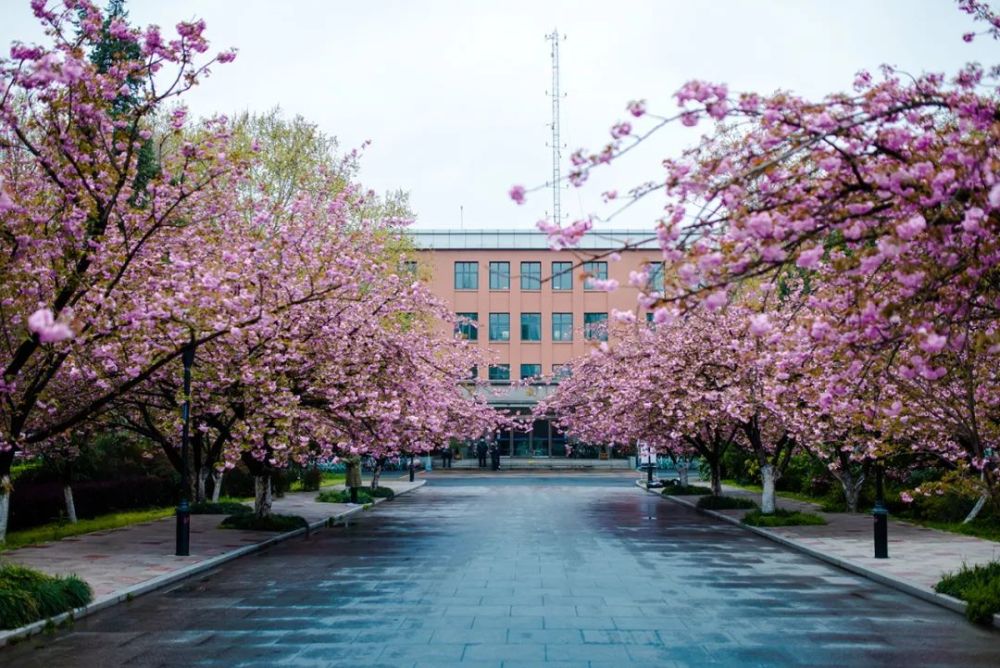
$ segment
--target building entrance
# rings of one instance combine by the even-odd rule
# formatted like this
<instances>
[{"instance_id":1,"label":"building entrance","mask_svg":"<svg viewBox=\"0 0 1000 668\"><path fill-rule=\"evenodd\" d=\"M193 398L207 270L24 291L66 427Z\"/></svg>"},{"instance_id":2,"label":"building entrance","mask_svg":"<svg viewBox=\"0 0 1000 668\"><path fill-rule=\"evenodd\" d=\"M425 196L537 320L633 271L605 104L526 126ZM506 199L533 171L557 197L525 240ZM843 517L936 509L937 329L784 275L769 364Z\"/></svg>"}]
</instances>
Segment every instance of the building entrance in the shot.
<instances>
[{"instance_id":1,"label":"building entrance","mask_svg":"<svg viewBox=\"0 0 1000 668\"><path fill-rule=\"evenodd\" d=\"M509 457L566 457L566 437L549 419L537 419L532 422L530 431L510 430L501 430L496 437L496 441L502 456Z\"/></svg>"}]
</instances>

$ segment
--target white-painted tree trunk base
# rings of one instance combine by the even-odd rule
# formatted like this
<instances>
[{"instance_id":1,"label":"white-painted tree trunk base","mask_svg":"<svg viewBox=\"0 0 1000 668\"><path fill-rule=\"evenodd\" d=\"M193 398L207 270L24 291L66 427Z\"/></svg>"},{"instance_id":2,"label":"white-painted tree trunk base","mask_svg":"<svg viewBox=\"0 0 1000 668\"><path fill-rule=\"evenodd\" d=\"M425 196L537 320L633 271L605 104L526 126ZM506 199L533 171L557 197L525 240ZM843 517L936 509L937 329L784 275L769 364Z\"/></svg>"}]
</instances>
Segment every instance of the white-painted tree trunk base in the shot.
<instances>
[{"instance_id":1,"label":"white-painted tree trunk base","mask_svg":"<svg viewBox=\"0 0 1000 668\"><path fill-rule=\"evenodd\" d=\"M65 506L68 519L70 523L75 524L78 522L75 506L74 494L71 485L68 484L63 487L64 494Z\"/></svg>"},{"instance_id":2,"label":"white-painted tree trunk base","mask_svg":"<svg viewBox=\"0 0 1000 668\"><path fill-rule=\"evenodd\" d=\"M985 494L978 499L976 503L962 523L967 524L975 519L984 506L989 496Z\"/></svg>"},{"instance_id":3,"label":"white-painted tree trunk base","mask_svg":"<svg viewBox=\"0 0 1000 668\"><path fill-rule=\"evenodd\" d=\"M9 476L3 476L0 480L0 543L5 542L8 524L10 500L9 490L11 489L11 481Z\"/></svg>"},{"instance_id":4,"label":"white-painted tree trunk base","mask_svg":"<svg viewBox=\"0 0 1000 668\"><path fill-rule=\"evenodd\" d=\"M212 476L213 478L213 484L212 503L218 503L221 495L221 486L223 478L223 473L219 472L214 472Z\"/></svg>"},{"instance_id":5,"label":"white-painted tree trunk base","mask_svg":"<svg viewBox=\"0 0 1000 668\"><path fill-rule=\"evenodd\" d=\"M202 504L206 499L207 480L209 473L208 469L204 468L199 469L196 476L197 482L195 493L195 501Z\"/></svg>"},{"instance_id":6,"label":"white-painted tree trunk base","mask_svg":"<svg viewBox=\"0 0 1000 668\"><path fill-rule=\"evenodd\" d=\"M678 465L677 468L679 481L680 485L687 487L689 483L689 467L686 462Z\"/></svg>"},{"instance_id":7,"label":"white-painted tree trunk base","mask_svg":"<svg viewBox=\"0 0 1000 668\"><path fill-rule=\"evenodd\" d=\"M773 465L767 464L761 467L761 473L763 486L762 495L761 509L764 514L773 514L775 511L775 474Z\"/></svg>"}]
</instances>

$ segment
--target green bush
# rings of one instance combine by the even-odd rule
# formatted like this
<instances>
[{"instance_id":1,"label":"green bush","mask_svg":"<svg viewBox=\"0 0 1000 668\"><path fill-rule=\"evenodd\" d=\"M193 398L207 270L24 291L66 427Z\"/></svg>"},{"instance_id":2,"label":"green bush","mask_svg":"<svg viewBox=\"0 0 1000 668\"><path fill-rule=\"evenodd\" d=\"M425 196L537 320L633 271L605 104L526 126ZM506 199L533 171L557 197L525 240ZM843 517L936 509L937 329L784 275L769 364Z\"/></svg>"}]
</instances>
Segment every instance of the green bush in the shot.
<instances>
[{"instance_id":1,"label":"green bush","mask_svg":"<svg viewBox=\"0 0 1000 668\"><path fill-rule=\"evenodd\" d=\"M978 565L973 567L963 566L957 573L945 575L935 586L935 591L967 601L966 615L972 622L988 625L992 623L992 616L1000 611L1000 561L994 561L984 565Z\"/></svg>"},{"instance_id":2,"label":"green bush","mask_svg":"<svg viewBox=\"0 0 1000 668\"><path fill-rule=\"evenodd\" d=\"M667 496L696 495L702 495L711 494L711 489L705 486L693 485L681 485L668 485L662 490L661 494Z\"/></svg>"},{"instance_id":3,"label":"green bush","mask_svg":"<svg viewBox=\"0 0 1000 668\"><path fill-rule=\"evenodd\" d=\"M0 567L0 628L7 629L16 628L43 618L54 616L87 604L92 600L93 595L90 586L75 576L63 577L55 577L20 566L8 564Z\"/></svg>"},{"instance_id":4,"label":"green bush","mask_svg":"<svg viewBox=\"0 0 1000 668\"><path fill-rule=\"evenodd\" d=\"M378 487L373 490L369 488L368 491L372 498L384 498L391 499L395 497L395 492L391 488L387 487Z\"/></svg>"},{"instance_id":5,"label":"green bush","mask_svg":"<svg viewBox=\"0 0 1000 668\"><path fill-rule=\"evenodd\" d=\"M37 603L31 594L27 590L7 588L5 584L0 589L0 629L13 629L36 621L41 618Z\"/></svg>"},{"instance_id":6,"label":"green bush","mask_svg":"<svg viewBox=\"0 0 1000 668\"><path fill-rule=\"evenodd\" d=\"M252 508L245 504L237 502L200 502L191 504L190 509L191 514L218 514L233 515L244 514L253 512Z\"/></svg>"},{"instance_id":7,"label":"green bush","mask_svg":"<svg viewBox=\"0 0 1000 668\"><path fill-rule=\"evenodd\" d=\"M250 513L242 513L228 516L219 527L228 529L285 532L307 527L308 523L302 516L296 516L275 514L260 518Z\"/></svg>"},{"instance_id":8,"label":"green bush","mask_svg":"<svg viewBox=\"0 0 1000 668\"><path fill-rule=\"evenodd\" d=\"M697 507L704 509L715 510L740 509L755 509L759 507L753 500L741 497L721 496L705 496L698 500Z\"/></svg>"},{"instance_id":9,"label":"green bush","mask_svg":"<svg viewBox=\"0 0 1000 668\"><path fill-rule=\"evenodd\" d=\"M323 472L319 468L314 466L306 469L301 476L301 487L302 491L319 491L323 477Z\"/></svg>"},{"instance_id":10,"label":"green bush","mask_svg":"<svg viewBox=\"0 0 1000 668\"><path fill-rule=\"evenodd\" d=\"M744 516L743 523L753 526L764 527L815 525L823 525L827 524L826 520L817 514L776 508L774 514L764 514L759 510L754 510Z\"/></svg>"}]
</instances>

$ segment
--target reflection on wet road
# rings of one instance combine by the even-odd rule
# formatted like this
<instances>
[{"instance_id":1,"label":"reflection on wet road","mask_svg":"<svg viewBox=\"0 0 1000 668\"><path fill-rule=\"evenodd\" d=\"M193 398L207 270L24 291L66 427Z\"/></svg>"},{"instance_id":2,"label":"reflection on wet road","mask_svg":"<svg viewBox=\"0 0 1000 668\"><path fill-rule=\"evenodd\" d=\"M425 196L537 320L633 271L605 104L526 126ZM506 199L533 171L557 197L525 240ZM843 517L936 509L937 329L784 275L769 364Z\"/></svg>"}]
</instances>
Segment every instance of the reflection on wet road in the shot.
<instances>
[{"instance_id":1,"label":"reflection on wet road","mask_svg":"<svg viewBox=\"0 0 1000 668\"><path fill-rule=\"evenodd\" d=\"M0 651L3 666L194 665L245 666L515 666L549 664L564 666L781 665L916 665L967 666L1000 664L1000 634L973 627L960 616L789 551L773 543L638 490L627 475L456 476L431 477L428 486L367 513L349 527L328 530L225 565L222 570L80 621L73 630Z\"/></svg>"}]
</instances>

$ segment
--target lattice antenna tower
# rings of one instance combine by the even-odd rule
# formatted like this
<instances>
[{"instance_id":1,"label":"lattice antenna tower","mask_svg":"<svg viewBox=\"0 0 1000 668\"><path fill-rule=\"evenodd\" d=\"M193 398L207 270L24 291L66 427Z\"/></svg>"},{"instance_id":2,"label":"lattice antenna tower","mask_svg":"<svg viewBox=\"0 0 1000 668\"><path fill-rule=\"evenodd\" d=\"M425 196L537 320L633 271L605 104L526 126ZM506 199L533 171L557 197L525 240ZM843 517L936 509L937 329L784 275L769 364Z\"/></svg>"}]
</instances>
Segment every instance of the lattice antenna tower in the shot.
<instances>
[{"instance_id":1,"label":"lattice antenna tower","mask_svg":"<svg viewBox=\"0 0 1000 668\"><path fill-rule=\"evenodd\" d=\"M546 39L551 43L552 85L550 93L552 108L551 130L552 134L551 146L552 150L552 176L551 183L553 202L553 221L561 225L561 175L562 145L560 135L560 97L559 41L566 38L560 36L556 28L552 33L546 35Z\"/></svg>"}]
</instances>

